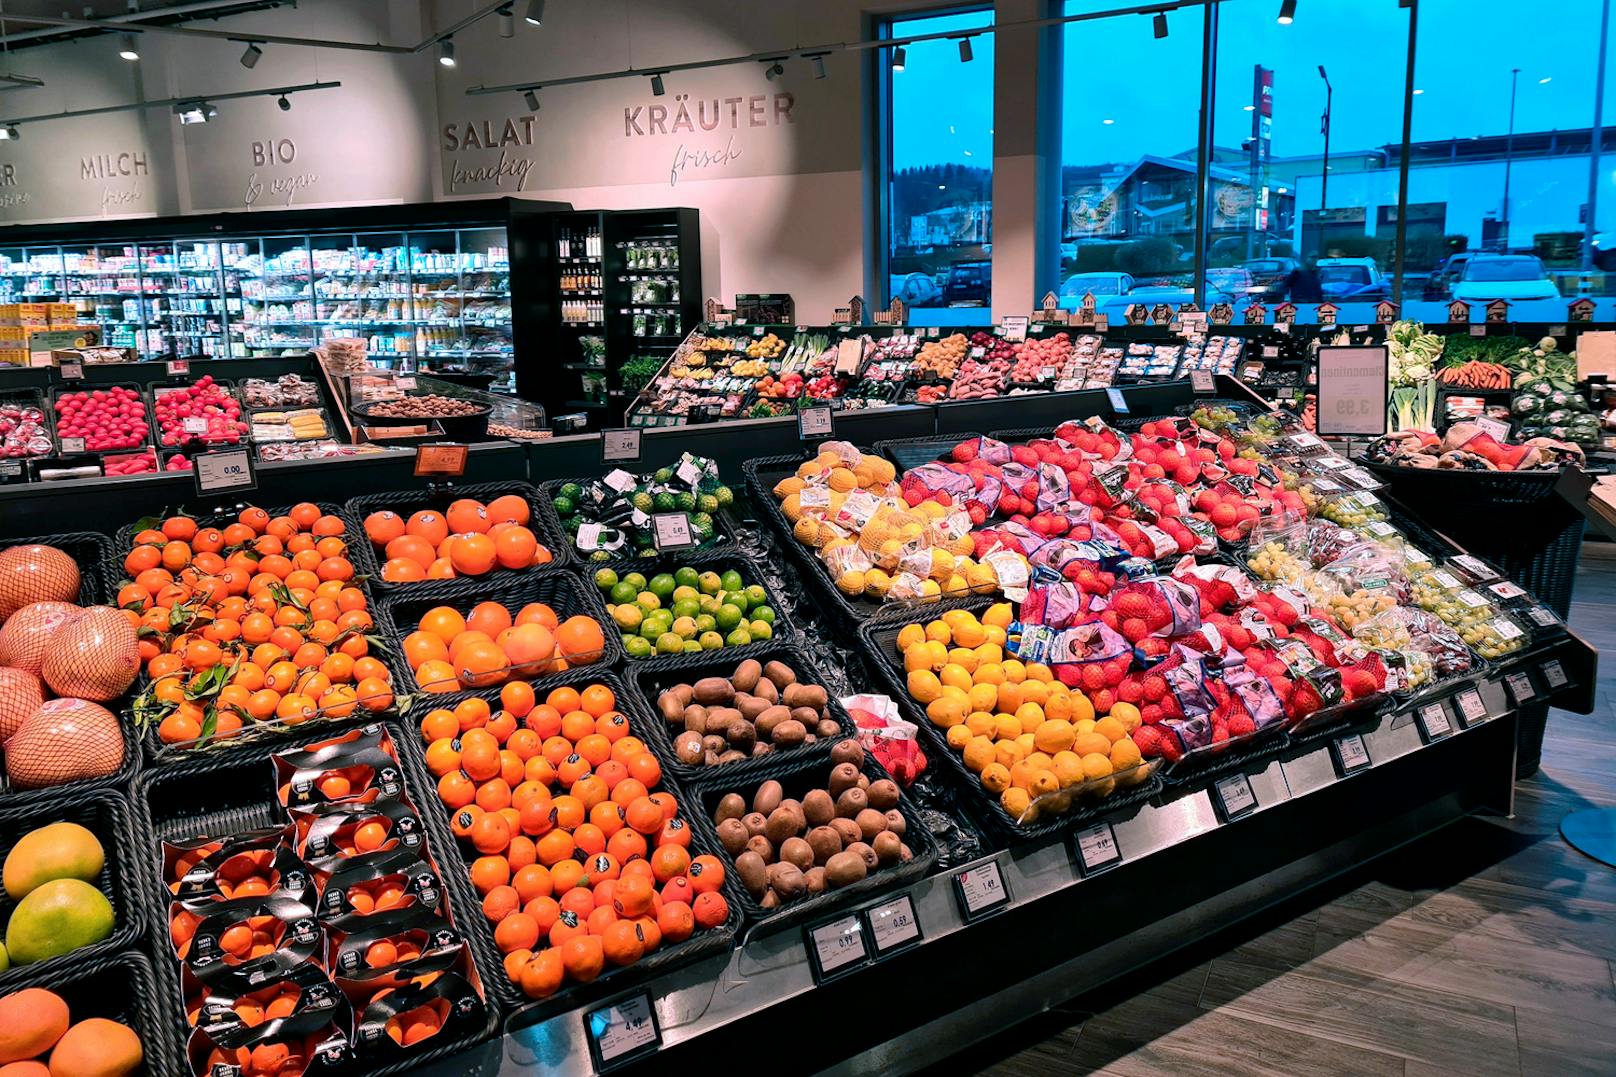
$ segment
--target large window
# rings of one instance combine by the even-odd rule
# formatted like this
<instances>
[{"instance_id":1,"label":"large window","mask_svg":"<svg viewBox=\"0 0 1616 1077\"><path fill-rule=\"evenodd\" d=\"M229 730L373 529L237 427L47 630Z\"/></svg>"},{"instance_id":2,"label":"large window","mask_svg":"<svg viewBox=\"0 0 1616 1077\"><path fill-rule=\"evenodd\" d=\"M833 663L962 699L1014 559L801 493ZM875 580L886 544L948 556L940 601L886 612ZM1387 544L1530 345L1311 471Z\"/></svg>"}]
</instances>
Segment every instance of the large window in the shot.
<instances>
[{"instance_id":1,"label":"large window","mask_svg":"<svg viewBox=\"0 0 1616 1077\"><path fill-rule=\"evenodd\" d=\"M959 32L959 36L904 45L901 71L893 61L896 49L882 59L890 73L887 180L888 296L902 298L915 313L911 320L917 324L988 324L991 295L993 118L993 34L964 35L992 23L992 11L984 10L891 21L890 37Z\"/></svg>"},{"instance_id":2,"label":"large window","mask_svg":"<svg viewBox=\"0 0 1616 1077\"><path fill-rule=\"evenodd\" d=\"M1197 7L1153 17L1133 14L1066 24L1063 30L1060 244L1060 295L1062 306L1075 310L1087 294L1093 294L1098 311L1114 314L1129 303L1183 302L1192 295L1197 171L1197 124L1204 13ZM1104 7L1093 0L1069 0L1067 14L1089 13Z\"/></svg>"}]
</instances>

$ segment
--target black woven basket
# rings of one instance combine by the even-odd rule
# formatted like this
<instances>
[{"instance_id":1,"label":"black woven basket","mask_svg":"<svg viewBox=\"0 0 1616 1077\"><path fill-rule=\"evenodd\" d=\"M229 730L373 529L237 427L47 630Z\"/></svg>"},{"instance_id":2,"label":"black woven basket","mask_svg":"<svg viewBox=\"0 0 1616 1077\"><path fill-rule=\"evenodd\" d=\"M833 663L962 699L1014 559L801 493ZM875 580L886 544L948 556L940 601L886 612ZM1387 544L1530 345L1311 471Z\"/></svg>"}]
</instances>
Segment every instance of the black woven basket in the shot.
<instances>
[{"instance_id":1,"label":"black woven basket","mask_svg":"<svg viewBox=\"0 0 1616 1077\"><path fill-rule=\"evenodd\" d=\"M188 1037L178 964L169 941L167 923L170 893L162 878L161 842L203 835L216 836L284 824L289 818L277 799L271 749L265 748L257 753L196 760L147 774L135 790L140 807L144 809L144 891L153 926L150 935L159 967L166 1024ZM468 951L483 987L487 1017L478 1034L443 1044L404 1063L362 1070L367 1074L396 1074L432 1059L445 1057L491 1037L498 1029L499 1008L489 986L491 978L505 978L497 953L483 947L481 909L451 848L455 842L439 809L433 782L411 764L408 748L419 735L390 723L377 723L387 730L397 750L405 781L405 799L415 807L425 829L426 852L444 886L444 907L451 922L468 941Z\"/></svg>"},{"instance_id":2,"label":"black woven basket","mask_svg":"<svg viewBox=\"0 0 1616 1077\"><path fill-rule=\"evenodd\" d=\"M134 545L134 537L142 529L139 525L148 521L142 520L120 526L113 534L112 562L116 567L116 574L109 578L113 581L127 578L122 563ZM231 511L214 508L193 511L190 506L175 506L174 512L187 512L193 516L199 528L216 527L221 529L231 523L237 522L240 510ZM348 529L342 537L350 545L350 552L356 541L341 506L328 502L313 502L322 514L341 518ZM294 505L264 508L272 519L286 515ZM151 519L161 520L162 516L155 516ZM249 507L247 502L241 508ZM359 537L364 537L361 529Z\"/></svg>"},{"instance_id":3,"label":"black woven basket","mask_svg":"<svg viewBox=\"0 0 1616 1077\"><path fill-rule=\"evenodd\" d=\"M378 602L378 626L389 643L387 659L393 671L396 692L415 692L415 677L403 653L403 639L416 629L422 615L434 607L448 605L464 614L483 601L497 601L514 615L528 603L541 602L551 606L560 621L579 614L594 618L602 628L604 648L601 658L580 669L609 668L624 660L620 639L593 584L585 585L574 574L565 572L511 577L494 584L473 579L435 581L382 597ZM414 697L414 705L454 706L467 692L420 693ZM553 678L531 678L536 690Z\"/></svg>"},{"instance_id":4,"label":"black woven basket","mask_svg":"<svg viewBox=\"0 0 1616 1077\"><path fill-rule=\"evenodd\" d=\"M117 588L113 585L117 577L108 575L107 564L113 550L112 540L102 533L85 531L12 539L0 540L0 550L29 545L47 545L60 550L73 558L80 570L81 578L78 600L81 605L110 604L115 601Z\"/></svg>"},{"instance_id":5,"label":"black woven basket","mask_svg":"<svg viewBox=\"0 0 1616 1077\"><path fill-rule=\"evenodd\" d=\"M594 583L590 569L608 567L620 573L639 572L648 578L659 573L669 573L686 566L699 572L712 571L721 573L730 569L738 571L745 583L763 585L768 592L768 604L775 614L771 638L743 645L727 645L717 650L663 655L658 653L641 659L627 653L628 659L636 664L656 665L660 668L680 668L702 658L716 654L737 655L737 661L774 643L793 643L799 634L780 593L767 587L761 567L753 560L738 550L723 550L712 552L665 555L653 558L639 558L599 565L586 565L584 587L594 589L604 605L607 598Z\"/></svg>"},{"instance_id":6,"label":"black woven basket","mask_svg":"<svg viewBox=\"0 0 1616 1077\"><path fill-rule=\"evenodd\" d=\"M873 450L891 461L900 475L907 470L926 464L947 459L953 447L961 442L982 436L974 432L962 432L957 434L941 436L933 435L876 441L872 446Z\"/></svg>"},{"instance_id":7,"label":"black woven basket","mask_svg":"<svg viewBox=\"0 0 1616 1077\"><path fill-rule=\"evenodd\" d=\"M1168 763L1161 771L1162 781L1169 787L1201 786L1219 776L1266 758L1278 757L1292 744L1283 722L1275 722L1244 737L1232 737L1219 745L1210 745L1185 752L1178 760ZM1327 721L1322 728L1331 728Z\"/></svg>"},{"instance_id":8,"label":"black woven basket","mask_svg":"<svg viewBox=\"0 0 1616 1077\"><path fill-rule=\"evenodd\" d=\"M571 545L561 533L537 488L525 482L503 482L368 494L350 499L342 508L349 531L351 559L368 578L373 591L379 595L409 590L419 583L393 583L381 579L382 555L367 538L364 523L365 517L376 510L391 510L406 520L415 512L431 509L442 514L455 499L470 498L487 503L504 495L518 495L528 503L530 515L529 527L542 545L551 552L552 561L529 569L513 570L496 567L490 575L476 578L484 582L497 582L523 573L556 571L571 563Z\"/></svg>"},{"instance_id":9,"label":"black woven basket","mask_svg":"<svg viewBox=\"0 0 1616 1077\"><path fill-rule=\"evenodd\" d=\"M172 1020L159 999L160 992L152 964L143 953L127 950L86 958L47 969L41 965L37 974L6 983L6 994L26 987L52 990L66 1002L71 1024L90 1018L113 1020L131 1029L141 1040L143 1063L133 1073L157 1077L172 1077L189 1072L175 1038Z\"/></svg>"},{"instance_id":10,"label":"black woven basket","mask_svg":"<svg viewBox=\"0 0 1616 1077\"><path fill-rule=\"evenodd\" d=\"M549 521L559 535L565 536L565 544L577 564L587 568L597 560L616 560L616 558L597 558L592 555L597 551L583 551L575 546L552 502L561 486L575 481L581 485L595 480L591 478L579 479L550 479L538 484ZM713 552L732 549L736 546L741 529L741 523L733 510L733 506L724 506L712 514L714 521L714 539L697 547L700 552Z\"/></svg>"},{"instance_id":11,"label":"black woven basket","mask_svg":"<svg viewBox=\"0 0 1616 1077\"><path fill-rule=\"evenodd\" d=\"M842 736L855 736L856 727L822 674L791 642L772 641L731 657L729 649L681 657L679 666L647 663L630 666L627 676L636 706L642 711L649 725L643 737L661 759L666 770L686 785L717 780L734 781L778 762L828 756L834 739L819 738L815 743L715 766L685 764L678 760L673 743L675 736L661 717L656 702L663 690L680 683L692 684L707 676L730 676L741 662L749 658L764 664L779 659L792 667L800 683L827 687L827 714L842 726Z\"/></svg>"},{"instance_id":12,"label":"black woven basket","mask_svg":"<svg viewBox=\"0 0 1616 1077\"><path fill-rule=\"evenodd\" d=\"M898 809L905 819L904 843L910 847L912 859L877 869L858 882L767 911L738 882L732 859L719 843L712 815L719 801L731 791L741 794L749 806L758 787L767 780L780 781L786 797L799 798L808 789L823 788L833 764L827 756L810 759L781 759L743 775L730 776L726 769L714 768L712 779L691 786L701 830L730 869L726 876L735 880L739 898L752 932L770 933L820 917L830 912L857 903L886 890L913 882L927 875L937 860L937 846L917 808L908 797L900 795ZM867 750L862 771L872 782L891 777Z\"/></svg>"},{"instance_id":13,"label":"black woven basket","mask_svg":"<svg viewBox=\"0 0 1616 1077\"><path fill-rule=\"evenodd\" d=\"M724 925L694 935L687 941L664 948L630 966L608 969L595 981L586 985L572 985L541 1001L529 1000L505 974L490 922L483 916L469 874L471 857L448 832L448 812L432 793L423 793L419 805L423 815L431 812L455 852L445 853L439 863L448 885L460 891L469 913L463 929L476 943L485 986L511 1014L511 1019L534 1024L542 1015L568 1009L659 972L728 950L740 923L742 894L727 878L723 889L731 914ZM551 687L602 684L612 689L630 722L630 733L650 742L643 732L650 718L622 705L631 696L620 676L610 671L577 668L552 679ZM409 743L401 748L411 787L432 789L419 733L403 732ZM667 771L666 761L660 786L678 798L682 816L691 821L691 795ZM691 825L691 853L723 854L718 842L695 824ZM498 710L497 691L481 694Z\"/></svg>"},{"instance_id":14,"label":"black woven basket","mask_svg":"<svg viewBox=\"0 0 1616 1077\"><path fill-rule=\"evenodd\" d=\"M907 624L935 620L939 614L927 611L896 622L871 623L859 629L860 640L873 660L869 663L888 694L920 732L929 759L938 761L958 796L966 798L992 835L1009 844L1032 841L1068 831L1088 821L1142 804L1162 789L1158 765L1145 761L1149 769L1135 785L1087 803L1074 802L1065 812L1025 824L1016 821L997 799L983 789L977 775L966 767L959 751L953 749L908 692L906 677L898 663L896 637ZM978 615L994 601L981 598L967 608Z\"/></svg>"},{"instance_id":15,"label":"black woven basket","mask_svg":"<svg viewBox=\"0 0 1616 1077\"><path fill-rule=\"evenodd\" d=\"M76 966L135 946L146 927L143 903L136 828L122 791L104 789L92 795L55 801L45 800L19 807L0 807L0 861L7 857L20 839L33 830L58 822L74 823L89 829L98 839L105 855L104 866L92 882L110 901L114 915L114 927L106 939L53 958L26 965L14 964L0 976L0 994L31 977L51 974L59 969ZM18 902L0 889L0 923L8 922Z\"/></svg>"}]
</instances>

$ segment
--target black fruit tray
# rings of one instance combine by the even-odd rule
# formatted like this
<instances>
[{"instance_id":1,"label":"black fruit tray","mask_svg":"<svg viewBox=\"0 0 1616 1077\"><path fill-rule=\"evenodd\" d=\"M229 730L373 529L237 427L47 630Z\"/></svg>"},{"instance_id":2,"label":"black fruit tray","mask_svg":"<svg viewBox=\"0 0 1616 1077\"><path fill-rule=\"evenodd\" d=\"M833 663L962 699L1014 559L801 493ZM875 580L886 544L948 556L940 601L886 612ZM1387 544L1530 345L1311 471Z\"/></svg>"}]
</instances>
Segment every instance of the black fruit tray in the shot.
<instances>
[{"instance_id":1,"label":"black fruit tray","mask_svg":"<svg viewBox=\"0 0 1616 1077\"><path fill-rule=\"evenodd\" d=\"M872 446L874 451L884 456L894 464L900 476L907 470L929 463L948 460L953 447L961 442L983 436L975 432L963 432L953 435L940 436L934 435L876 441Z\"/></svg>"},{"instance_id":2,"label":"black fruit tray","mask_svg":"<svg viewBox=\"0 0 1616 1077\"><path fill-rule=\"evenodd\" d=\"M0 810L48 804L60 805L79 801L105 791L129 789L141 767L141 751L139 734L123 711L124 699L99 705L117 716L124 739L123 759L117 770L107 776L30 789L15 789L6 771L0 768Z\"/></svg>"},{"instance_id":3,"label":"black fruit tray","mask_svg":"<svg viewBox=\"0 0 1616 1077\"><path fill-rule=\"evenodd\" d=\"M70 556L78 566L81 578L78 600L81 605L114 603L118 589L114 584L117 577L108 573L108 563L113 551L113 541L102 533L86 531L12 539L0 540L0 551L26 545L47 545L58 549Z\"/></svg>"},{"instance_id":4,"label":"black fruit tray","mask_svg":"<svg viewBox=\"0 0 1616 1077\"><path fill-rule=\"evenodd\" d=\"M593 556L599 551L584 551L575 546L552 502L561 487L569 483L584 485L595 480L591 478L579 479L552 479L538 484L549 520L558 534L564 537L565 545L576 563L586 568L597 561L612 561L632 558ZM713 540L696 547L699 552L727 551L737 546L742 526L732 506L722 506L712 514L715 526Z\"/></svg>"},{"instance_id":5,"label":"black fruit tray","mask_svg":"<svg viewBox=\"0 0 1616 1077\"><path fill-rule=\"evenodd\" d=\"M143 953L127 950L82 959L41 971L6 984L6 994L26 988L46 989L61 997L68 1007L70 1025L91 1018L109 1019L127 1027L140 1039L143 1061L132 1074L165 1077L189 1072L181 1046L175 1041L172 1017L159 1000L158 981L151 962Z\"/></svg>"}]
</instances>

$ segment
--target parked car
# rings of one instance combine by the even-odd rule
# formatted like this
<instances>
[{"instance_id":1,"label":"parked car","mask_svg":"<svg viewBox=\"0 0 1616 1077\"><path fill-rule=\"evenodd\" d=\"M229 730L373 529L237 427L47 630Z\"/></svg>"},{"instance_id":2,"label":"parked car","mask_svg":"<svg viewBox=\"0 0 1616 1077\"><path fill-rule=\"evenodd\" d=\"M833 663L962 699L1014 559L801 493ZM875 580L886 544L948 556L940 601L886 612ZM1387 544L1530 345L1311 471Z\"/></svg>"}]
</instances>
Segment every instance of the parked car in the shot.
<instances>
[{"instance_id":1,"label":"parked car","mask_svg":"<svg viewBox=\"0 0 1616 1077\"><path fill-rule=\"evenodd\" d=\"M943 289L943 300L949 305L986 305L990 295L991 263L987 261L957 263L952 266Z\"/></svg>"},{"instance_id":2,"label":"parked car","mask_svg":"<svg viewBox=\"0 0 1616 1077\"><path fill-rule=\"evenodd\" d=\"M1616 269L1616 233L1608 232L1596 232L1592 238L1592 259L1594 266L1602 270L1609 270Z\"/></svg>"},{"instance_id":3,"label":"parked car","mask_svg":"<svg viewBox=\"0 0 1616 1077\"><path fill-rule=\"evenodd\" d=\"M1390 280L1382 275L1374 258L1321 258L1317 264L1323 298L1332 302L1349 301L1376 301L1390 297Z\"/></svg>"},{"instance_id":4,"label":"parked car","mask_svg":"<svg viewBox=\"0 0 1616 1077\"><path fill-rule=\"evenodd\" d=\"M1459 276L1451 285L1451 295L1455 299L1471 302L1483 302L1500 299L1513 301L1560 298L1559 290L1549 277L1540 258L1530 255L1499 255L1477 254L1466 262Z\"/></svg>"},{"instance_id":5,"label":"parked car","mask_svg":"<svg viewBox=\"0 0 1616 1077\"><path fill-rule=\"evenodd\" d=\"M890 298L900 299L911 308L922 308L940 305L942 293L931 275L923 272L893 275L889 292Z\"/></svg>"},{"instance_id":6,"label":"parked car","mask_svg":"<svg viewBox=\"0 0 1616 1077\"><path fill-rule=\"evenodd\" d=\"M1103 304L1107 297L1125 295L1135 288L1135 280L1130 274L1118 272L1090 272L1069 275L1061 286L1059 293L1059 304L1062 309L1074 312L1080 308L1084 295L1091 293L1095 296L1097 304Z\"/></svg>"},{"instance_id":7,"label":"parked car","mask_svg":"<svg viewBox=\"0 0 1616 1077\"><path fill-rule=\"evenodd\" d=\"M1233 303L1245 301L1254 288L1254 278L1252 273L1244 268L1212 268L1207 270L1206 279L1206 303L1209 305L1221 302Z\"/></svg>"},{"instance_id":8,"label":"parked car","mask_svg":"<svg viewBox=\"0 0 1616 1077\"><path fill-rule=\"evenodd\" d=\"M1285 283L1291 272L1299 267L1297 259L1286 257L1247 260L1240 265L1251 275L1253 282L1253 297L1266 301L1277 301L1283 299L1285 292Z\"/></svg>"},{"instance_id":9,"label":"parked car","mask_svg":"<svg viewBox=\"0 0 1616 1077\"><path fill-rule=\"evenodd\" d=\"M1066 241L1059 244L1060 259L1062 268L1075 263L1077 256L1077 243L1070 241Z\"/></svg>"},{"instance_id":10,"label":"parked car","mask_svg":"<svg viewBox=\"0 0 1616 1077\"><path fill-rule=\"evenodd\" d=\"M1467 262L1474 257L1477 252L1461 251L1448 256L1441 261L1428 277L1422 292L1422 298L1431 301L1444 301L1450 298L1451 285L1458 278Z\"/></svg>"}]
</instances>

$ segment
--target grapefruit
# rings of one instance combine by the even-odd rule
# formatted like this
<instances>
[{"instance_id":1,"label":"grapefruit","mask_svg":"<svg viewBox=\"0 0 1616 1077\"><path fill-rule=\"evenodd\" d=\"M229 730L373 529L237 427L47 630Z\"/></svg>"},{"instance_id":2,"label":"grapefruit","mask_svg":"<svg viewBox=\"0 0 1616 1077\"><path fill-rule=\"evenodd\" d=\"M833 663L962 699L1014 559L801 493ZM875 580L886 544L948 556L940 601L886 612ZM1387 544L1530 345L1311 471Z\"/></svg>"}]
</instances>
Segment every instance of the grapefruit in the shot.
<instances>
[{"instance_id":1,"label":"grapefruit","mask_svg":"<svg viewBox=\"0 0 1616 1077\"><path fill-rule=\"evenodd\" d=\"M64 1000L52 991L38 988L26 988L0 998L0 1064L34 1058L48 1050L60 1040L69 1026L69 1010Z\"/></svg>"},{"instance_id":2,"label":"grapefruit","mask_svg":"<svg viewBox=\"0 0 1616 1077\"><path fill-rule=\"evenodd\" d=\"M59 629L44 658L41 673L46 684L59 695L99 701L116 699L132 684L139 669L138 641L135 630L123 612L108 606L92 606L84 609L81 615Z\"/></svg>"},{"instance_id":3,"label":"grapefruit","mask_svg":"<svg viewBox=\"0 0 1616 1077\"><path fill-rule=\"evenodd\" d=\"M58 699L46 701L5 744L5 766L14 789L33 789L71 781L110 776L122 765L125 749L123 733L117 718L98 704L79 699Z\"/></svg>"},{"instance_id":4,"label":"grapefruit","mask_svg":"<svg viewBox=\"0 0 1616 1077\"><path fill-rule=\"evenodd\" d=\"M55 957L104 940L114 928L114 912L107 898L95 887L79 879L59 879L42 884L21 900L13 911L6 929L6 947L14 964L25 965Z\"/></svg>"},{"instance_id":5,"label":"grapefruit","mask_svg":"<svg viewBox=\"0 0 1616 1077\"><path fill-rule=\"evenodd\" d=\"M88 1018L70 1027L56 1045L50 1056L49 1069L52 1077L123 1077L136 1071L143 1061L143 1050L139 1036L125 1025L104 1018Z\"/></svg>"},{"instance_id":6,"label":"grapefruit","mask_svg":"<svg viewBox=\"0 0 1616 1077\"><path fill-rule=\"evenodd\" d=\"M37 710L45 701L45 689L37 675L14 667L0 666L0 743L9 738L21 725L23 721Z\"/></svg>"},{"instance_id":7,"label":"grapefruit","mask_svg":"<svg viewBox=\"0 0 1616 1077\"><path fill-rule=\"evenodd\" d=\"M74 560L61 550L45 545L32 544L12 547L0 552L0 623L22 607L35 602L49 600L68 602L76 601L80 586L80 571Z\"/></svg>"},{"instance_id":8,"label":"grapefruit","mask_svg":"<svg viewBox=\"0 0 1616 1077\"><path fill-rule=\"evenodd\" d=\"M45 655L57 631L70 620L79 615L79 607L61 601L43 601L30 604L19 609L5 621L0 631L0 665L21 669L37 676L40 672Z\"/></svg>"},{"instance_id":9,"label":"grapefruit","mask_svg":"<svg viewBox=\"0 0 1616 1077\"><path fill-rule=\"evenodd\" d=\"M77 823L60 822L38 828L24 835L6 856L2 870L5 890L15 900L19 900L43 884L58 879L71 878L91 882L100 874L105 862L104 849L95 834Z\"/></svg>"}]
</instances>

